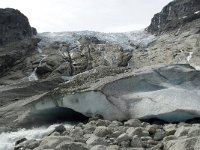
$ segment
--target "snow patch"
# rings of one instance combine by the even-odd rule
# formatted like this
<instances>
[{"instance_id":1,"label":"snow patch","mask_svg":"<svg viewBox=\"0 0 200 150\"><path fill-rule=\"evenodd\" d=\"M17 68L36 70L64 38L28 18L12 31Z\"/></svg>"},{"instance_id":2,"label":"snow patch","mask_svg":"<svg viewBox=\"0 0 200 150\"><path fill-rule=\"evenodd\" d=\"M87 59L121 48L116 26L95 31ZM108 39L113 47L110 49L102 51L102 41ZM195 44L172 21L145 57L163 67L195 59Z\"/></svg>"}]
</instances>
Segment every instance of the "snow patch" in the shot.
<instances>
[{"instance_id":1,"label":"snow patch","mask_svg":"<svg viewBox=\"0 0 200 150\"><path fill-rule=\"evenodd\" d=\"M193 13L195 14L199 14L200 12L200 11L196 11L196 12Z\"/></svg>"},{"instance_id":2,"label":"snow patch","mask_svg":"<svg viewBox=\"0 0 200 150\"><path fill-rule=\"evenodd\" d=\"M190 60L191 60L193 52L189 52L189 54L187 58L188 63Z\"/></svg>"}]
</instances>

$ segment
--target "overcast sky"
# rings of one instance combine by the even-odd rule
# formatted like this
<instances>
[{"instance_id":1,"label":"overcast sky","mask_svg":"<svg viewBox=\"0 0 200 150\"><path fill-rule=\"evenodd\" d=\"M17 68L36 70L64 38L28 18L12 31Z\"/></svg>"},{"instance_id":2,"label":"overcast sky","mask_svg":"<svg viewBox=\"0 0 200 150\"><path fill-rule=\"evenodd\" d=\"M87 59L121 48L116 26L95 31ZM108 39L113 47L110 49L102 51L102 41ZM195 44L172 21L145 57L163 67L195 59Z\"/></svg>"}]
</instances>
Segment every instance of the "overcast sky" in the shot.
<instances>
[{"instance_id":1,"label":"overcast sky","mask_svg":"<svg viewBox=\"0 0 200 150\"><path fill-rule=\"evenodd\" d=\"M3 8L9 7L18 9L28 17L31 25L32 26L37 28L38 32L44 32L48 31L52 32L65 31L71 31L90 30L106 32L121 32L137 30L147 27L150 23L151 19L155 13L160 12L162 8L172 0L0 0L0 7Z\"/></svg>"}]
</instances>

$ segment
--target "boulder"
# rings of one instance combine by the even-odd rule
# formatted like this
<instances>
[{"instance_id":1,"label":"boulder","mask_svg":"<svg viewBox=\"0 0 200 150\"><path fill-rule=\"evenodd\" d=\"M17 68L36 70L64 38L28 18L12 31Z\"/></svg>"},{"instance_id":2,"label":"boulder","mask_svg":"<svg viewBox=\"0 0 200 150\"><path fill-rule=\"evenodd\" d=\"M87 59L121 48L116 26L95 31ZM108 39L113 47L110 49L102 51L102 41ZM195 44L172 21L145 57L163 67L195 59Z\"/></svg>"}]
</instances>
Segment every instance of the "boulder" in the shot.
<instances>
[{"instance_id":1,"label":"boulder","mask_svg":"<svg viewBox=\"0 0 200 150\"><path fill-rule=\"evenodd\" d=\"M125 122L124 121L124 126L133 127L140 127L141 125L141 121L137 119L131 119L129 120Z\"/></svg>"},{"instance_id":2,"label":"boulder","mask_svg":"<svg viewBox=\"0 0 200 150\"><path fill-rule=\"evenodd\" d=\"M99 126L94 130L94 134L99 137L105 137L110 134L111 134L111 130L107 127L103 126Z\"/></svg>"},{"instance_id":3,"label":"boulder","mask_svg":"<svg viewBox=\"0 0 200 150\"><path fill-rule=\"evenodd\" d=\"M25 138L24 138L17 140L15 143L15 145L17 145L25 141L27 141L27 139Z\"/></svg>"},{"instance_id":4,"label":"boulder","mask_svg":"<svg viewBox=\"0 0 200 150\"><path fill-rule=\"evenodd\" d=\"M156 133L156 129L158 128L158 125L154 125L156 124L152 125L147 125L146 128L147 132L148 131L150 135L152 135Z\"/></svg>"},{"instance_id":5,"label":"boulder","mask_svg":"<svg viewBox=\"0 0 200 150\"><path fill-rule=\"evenodd\" d=\"M154 140L158 141L162 140L165 136L166 134L164 130L162 129L157 129L154 136Z\"/></svg>"},{"instance_id":6,"label":"boulder","mask_svg":"<svg viewBox=\"0 0 200 150\"><path fill-rule=\"evenodd\" d=\"M55 149L59 144L63 142L67 142L71 143L73 141L72 138L71 138L67 136L47 136L49 137L45 137L42 141L37 149L38 150L49 149L53 149L51 148ZM61 146L62 148L62 145Z\"/></svg>"},{"instance_id":7,"label":"boulder","mask_svg":"<svg viewBox=\"0 0 200 150\"><path fill-rule=\"evenodd\" d=\"M70 130L70 131L69 135L74 139L76 140L74 141L82 141L80 142L84 141L85 142L85 140L83 138L84 133L83 132L82 128L78 127L75 128Z\"/></svg>"},{"instance_id":8,"label":"boulder","mask_svg":"<svg viewBox=\"0 0 200 150\"><path fill-rule=\"evenodd\" d=\"M143 144L141 139L136 135L135 137L134 135L131 141L131 147L139 147L139 148L143 147Z\"/></svg>"},{"instance_id":9,"label":"boulder","mask_svg":"<svg viewBox=\"0 0 200 150\"><path fill-rule=\"evenodd\" d=\"M108 142L103 138L95 136L97 135L93 135L86 141L87 145L92 146L98 145L102 145L106 146L109 145Z\"/></svg>"},{"instance_id":10,"label":"boulder","mask_svg":"<svg viewBox=\"0 0 200 150\"><path fill-rule=\"evenodd\" d=\"M131 137L135 135L140 136L138 137L146 136L147 134L147 137L149 133L147 133L143 131L145 129L141 127L137 127L135 128L131 127L127 129L126 133Z\"/></svg>"},{"instance_id":11,"label":"boulder","mask_svg":"<svg viewBox=\"0 0 200 150\"><path fill-rule=\"evenodd\" d=\"M32 140L27 140L15 145L14 150L30 149L34 149L38 147L40 143L40 141L39 140L35 140L31 139Z\"/></svg>"},{"instance_id":12,"label":"boulder","mask_svg":"<svg viewBox=\"0 0 200 150\"><path fill-rule=\"evenodd\" d=\"M124 133L122 134L118 137L117 136L116 142L120 143L125 141L129 141L131 138L128 134Z\"/></svg>"},{"instance_id":13,"label":"boulder","mask_svg":"<svg viewBox=\"0 0 200 150\"><path fill-rule=\"evenodd\" d=\"M56 126L54 131L60 133L61 134L65 132L66 131L66 127L65 129L64 125L61 124L61 125Z\"/></svg>"}]
</instances>

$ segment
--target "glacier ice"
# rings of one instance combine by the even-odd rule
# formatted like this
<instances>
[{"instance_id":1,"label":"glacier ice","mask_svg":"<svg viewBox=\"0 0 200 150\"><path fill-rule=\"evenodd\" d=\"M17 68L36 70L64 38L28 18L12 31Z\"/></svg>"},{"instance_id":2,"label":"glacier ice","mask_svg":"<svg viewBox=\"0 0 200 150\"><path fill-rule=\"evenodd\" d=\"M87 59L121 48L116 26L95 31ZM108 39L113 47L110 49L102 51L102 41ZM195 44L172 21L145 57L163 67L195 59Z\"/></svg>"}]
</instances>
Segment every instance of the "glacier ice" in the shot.
<instances>
[{"instance_id":1,"label":"glacier ice","mask_svg":"<svg viewBox=\"0 0 200 150\"><path fill-rule=\"evenodd\" d=\"M153 42L156 38L155 36L150 34L145 31L141 30L142 31L138 31L119 33L107 33L91 31L87 31L67 32L52 32L54 33L48 32L40 33L39 32L38 37L42 39L40 43L39 42L40 47L44 46L50 43L57 41L61 42L65 42L70 43L72 47L76 46L80 45L79 44L78 40L81 39L79 38L84 36L91 37L95 37L100 40L105 42L110 43L116 44L120 46L125 50L130 50L134 49L135 46L138 46L143 48L148 46L150 44L149 43Z\"/></svg>"},{"instance_id":2,"label":"glacier ice","mask_svg":"<svg viewBox=\"0 0 200 150\"><path fill-rule=\"evenodd\" d=\"M158 118L170 122L183 121L194 118L200 117L200 72L188 65L171 65L152 69L145 69L134 72L123 74L122 77L115 77L111 80L103 79L91 86L91 88L80 91L76 91L72 93L63 93L57 96L53 95L49 97L45 97L36 102L34 106L35 111L47 109L55 107L62 107L69 108L86 116L93 117L97 115L102 115L105 119L114 120L125 120L131 118L141 118L145 119L154 118ZM62 90L62 88L57 90Z\"/></svg>"}]
</instances>

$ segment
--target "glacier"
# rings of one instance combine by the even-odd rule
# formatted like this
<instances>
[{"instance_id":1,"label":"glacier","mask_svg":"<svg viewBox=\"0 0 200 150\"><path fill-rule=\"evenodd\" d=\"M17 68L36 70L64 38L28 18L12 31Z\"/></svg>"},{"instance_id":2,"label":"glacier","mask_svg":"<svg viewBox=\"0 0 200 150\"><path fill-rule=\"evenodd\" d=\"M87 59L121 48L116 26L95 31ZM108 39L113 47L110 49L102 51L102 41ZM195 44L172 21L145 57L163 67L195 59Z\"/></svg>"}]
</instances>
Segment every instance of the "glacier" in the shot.
<instances>
[{"instance_id":1,"label":"glacier","mask_svg":"<svg viewBox=\"0 0 200 150\"><path fill-rule=\"evenodd\" d=\"M82 90L77 87L69 92L67 87L63 86L59 88L55 89L55 91L49 93L33 103L31 105L32 112L35 112L56 107L59 108L68 108L89 117L101 116L105 119L112 120L126 120L132 118L148 119L155 118L170 122L185 121L189 119L200 117L200 72L188 65L169 65L165 66L150 68L134 71L117 76L101 79L99 81L92 84ZM66 83L74 82L73 80L68 82Z\"/></svg>"},{"instance_id":2,"label":"glacier","mask_svg":"<svg viewBox=\"0 0 200 150\"><path fill-rule=\"evenodd\" d=\"M82 37L84 36L89 37L96 37L98 40L103 41L109 43L116 44L120 46L125 50L131 50L137 47L145 48L146 47L152 42L156 40L156 38L154 35L150 34L143 30L139 30L141 31L126 32L122 33L107 33L91 31L84 31L64 32L48 32L40 33L36 36L41 39L41 42L39 44L40 47L42 47L49 44L57 41L61 42L65 42L69 43L71 47L75 47L79 45L79 44L78 40Z\"/></svg>"}]
</instances>

